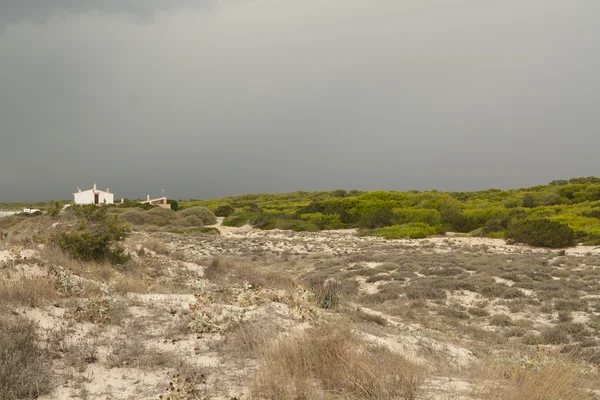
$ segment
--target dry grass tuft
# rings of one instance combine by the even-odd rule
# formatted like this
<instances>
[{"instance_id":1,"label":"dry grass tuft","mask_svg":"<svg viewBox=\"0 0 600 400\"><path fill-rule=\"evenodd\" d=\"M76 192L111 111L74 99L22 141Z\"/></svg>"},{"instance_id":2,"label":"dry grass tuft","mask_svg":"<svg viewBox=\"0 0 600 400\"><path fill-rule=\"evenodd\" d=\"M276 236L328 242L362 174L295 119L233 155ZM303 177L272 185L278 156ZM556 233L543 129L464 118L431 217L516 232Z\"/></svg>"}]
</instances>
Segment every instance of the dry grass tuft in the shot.
<instances>
[{"instance_id":1,"label":"dry grass tuft","mask_svg":"<svg viewBox=\"0 0 600 400\"><path fill-rule=\"evenodd\" d=\"M283 399L298 398L309 399L332 398L410 399L415 399L424 376L423 369L385 348L368 346L347 328L333 325L325 325L308 330L302 337L282 340L264 350L258 362L258 370L251 385L252 395L258 398Z\"/></svg>"},{"instance_id":2,"label":"dry grass tuft","mask_svg":"<svg viewBox=\"0 0 600 400\"><path fill-rule=\"evenodd\" d=\"M477 397L498 400L533 400L554 399L587 400L593 398L582 387L581 381L582 377L582 366L565 357L552 358L545 354L539 353L530 358L526 358L519 360L509 360L497 361L487 366L475 380L477 384L474 393Z\"/></svg>"},{"instance_id":3,"label":"dry grass tuft","mask_svg":"<svg viewBox=\"0 0 600 400\"><path fill-rule=\"evenodd\" d=\"M156 349L147 347L137 338L127 338L116 341L111 347L107 359L108 368L122 367L148 369L168 366L174 363L174 355L159 351Z\"/></svg>"},{"instance_id":4,"label":"dry grass tuft","mask_svg":"<svg viewBox=\"0 0 600 400\"><path fill-rule=\"evenodd\" d=\"M157 254L165 255L169 255L170 251L167 245L163 242L157 239L151 239L143 243L143 248L149 249Z\"/></svg>"},{"instance_id":5,"label":"dry grass tuft","mask_svg":"<svg viewBox=\"0 0 600 400\"><path fill-rule=\"evenodd\" d=\"M227 260L223 258L219 257L214 257L204 271L204 277L210 280L214 280L226 274L231 267L231 263Z\"/></svg>"},{"instance_id":6,"label":"dry grass tuft","mask_svg":"<svg viewBox=\"0 0 600 400\"><path fill-rule=\"evenodd\" d=\"M9 400L24 398L36 398L51 391L53 384L53 378L49 363L50 363L49 354L38 345L39 338L34 324L22 318L0 317L0 400Z\"/></svg>"},{"instance_id":7,"label":"dry grass tuft","mask_svg":"<svg viewBox=\"0 0 600 400\"><path fill-rule=\"evenodd\" d=\"M0 302L5 303L13 303L33 307L38 307L56 298L57 294L53 283L47 277L24 277L20 280L16 281L6 281L0 282Z\"/></svg>"}]
</instances>

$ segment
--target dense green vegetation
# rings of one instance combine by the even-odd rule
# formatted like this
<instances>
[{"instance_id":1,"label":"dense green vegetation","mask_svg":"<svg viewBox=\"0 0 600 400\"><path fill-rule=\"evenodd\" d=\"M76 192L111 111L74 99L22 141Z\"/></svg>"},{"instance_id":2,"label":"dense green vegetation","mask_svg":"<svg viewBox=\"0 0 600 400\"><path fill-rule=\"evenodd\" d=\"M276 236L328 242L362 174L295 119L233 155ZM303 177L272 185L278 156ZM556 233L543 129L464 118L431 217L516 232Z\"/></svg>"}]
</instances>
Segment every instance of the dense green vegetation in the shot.
<instances>
[{"instance_id":1,"label":"dense green vegetation","mask_svg":"<svg viewBox=\"0 0 600 400\"><path fill-rule=\"evenodd\" d=\"M474 192L450 192L428 191L391 192L381 191L365 192L337 190L330 192L295 192L283 194L254 194L207 200L180 201L180 209L196 206L204 206L226 217L224 225L237 226L248 224L261 229L289 229L297 231L310 231L330 229L360 228L363 235L374 235L388 238L409 237L418 238L448 231L452 231L487 237L506 238L539 246L562 247L579 241L589 245L600 244L600 178L590 177L554 181L549 184L522 189L508 190L492 189Z\"/></svg>"},{"instance_id":2,"label":"dense green vegetation","mask_svg":"<svg viewBox=\"0 0 600 400\"><path fill-rule=\"evenodd\" d=\"M129 232L128 227L118 222L117 216L107 214L107 207L98 207L94 205L87 205L83 206L76 206L73 213L80 218L75 229L67 231L60 231L58 235L54 240L59 247L77 259L84 261L108 261L114 264L124 263L128 258L125 253L123 247L118 243L125 239Z\"/></svg>"},{"instance_id":3,"label":"dense green vegetation","mask_svg":"<svg viewBox=\"0 0 600 400\"><path fill-rule=\"evenodd\" d=\"M381 191L368 192L337 190L329 192L296 192L281 194L252 194L208 200L173 201L171 204L180 211L160 209L129 200L120 205L110 206L108 212L118 214L118 220L136 225L152 225L179 230L215 224L215 215L224 217L224 226L240 226L248 224L261 229L281 229L299 231L312 231L351 228L360 228L360 234L384 237L389 239L406 237L421 238L450 231L479 236L502 238L547 247L564 247L577 243L600 245L600 178L589 177L554 181L549 184L529 188L509 190L492 189L474 192L411 191L407 192ZM63 202L27 203L28 207L38 207L51 214L56 213ZM25 203L4 204L0 208L17 209L23 207Z\"/></svg>"}]
</instances>

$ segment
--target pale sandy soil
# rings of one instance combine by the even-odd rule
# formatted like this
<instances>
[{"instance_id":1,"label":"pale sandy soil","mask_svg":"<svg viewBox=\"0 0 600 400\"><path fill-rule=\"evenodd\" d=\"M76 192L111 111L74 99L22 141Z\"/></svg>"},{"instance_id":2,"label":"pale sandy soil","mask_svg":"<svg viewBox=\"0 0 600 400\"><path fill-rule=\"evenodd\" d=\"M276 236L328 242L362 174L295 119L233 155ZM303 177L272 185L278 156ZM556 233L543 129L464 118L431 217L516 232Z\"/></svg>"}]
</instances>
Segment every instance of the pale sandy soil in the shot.
<instances>
[{"instance_id":1,"label":"pale sandy soil","mask_svg":"<svg viewBox=\"0 0 600 400\"><path fill-rule=\"evenodd\" d=\"M40 396L40 400L81 399L156 399L168 386L177 363L185 370L197 369L207 376L198 387L202 393L198 398L227 399L249 399L248 381L252 378L256 360L239 357L229 344L231 322L237 318L246 323L268 324L282 336L303 330L319 321L346 317L333 310L322 310L309 319L290 300L290 290L265 285L264 290L244 289L244 282L212 281L205 274L215 256L240 266L247 263L257 270L285 271L298 282L309 272L331 269L334 277L359 264L366 269L376 270L386 263L379 258L419 252L439 256L460 254L502 257L509 260L516 255L555 260L557 251L520 245L510 245L499 239L474 238L451 235L420 240L390 240L357 236L354 230L301 233L275 230L263 231L247 227L235 228L222 226L219 222L216 226L222 235L184 235L138 231L126 243L128 250L148 271L142 269L140 281L149 289L141 293L114 293L115 300L122 308L119 322L104 324L74 320L71 316L75 307L84 303L85 299L58 298L51 304L34 308L23 305L10 305L10 311L36 321L43 335L48 336L60 331L65 349L53 363L60 380L51 395ZM445 331L429 310L444 306L468 308L480 307L491 316L507 313L514 319L530 320L534 330L554 324L551 317L526 310L512 313L502 299L490 300L478 293L460 290L448 294L446 299L428 304L423 312L417 307L410 317L401 309L390 312L396 306L391 302L371 306L352 303L343 305L347 310L357 309L382 321L381 325L361 321L355 328L364 340L384 347L426 367L429 373L419 399L471 399L469 373L489 356L467 333L456 333L455 328ZM21 250L22 260L13 263L9 249L0 250L1 276L6 282L24 277L51 277L51 267L34 260L42 251L35 248ZM210 297L205 309L216 329L196 332L189 331L191 308L199 300L195 295ZM368 282L369 275L349 277L356 282L358 294L374 296L389 284L409 285L411 281ZM67 362L73 356L67 347L88 345L95 349L94 360L89 362ZM120 342L141 345L145 348L116 366L113 361L126 347L118 347ZM600 249L574 247L566 250L566 258L600 254ZM169 254L159 254L144 245L152 239L166 244ZM582 311L572 313L573 322L586 323L592 314ZM113 291L119 277L127 275L119 272L107 280L106 287ZM515 281L493 275L495 284L512 287ZM476 326L483 331L495 331L500 329L485 322ZM74 283L89 284L85 277L72 277ZM531 290L521 289L526 300L535 296ZM592 302L600 298L597 293L586 296ZM425 275L415 272L415 279Z\"/></svg>"}]
</instances>

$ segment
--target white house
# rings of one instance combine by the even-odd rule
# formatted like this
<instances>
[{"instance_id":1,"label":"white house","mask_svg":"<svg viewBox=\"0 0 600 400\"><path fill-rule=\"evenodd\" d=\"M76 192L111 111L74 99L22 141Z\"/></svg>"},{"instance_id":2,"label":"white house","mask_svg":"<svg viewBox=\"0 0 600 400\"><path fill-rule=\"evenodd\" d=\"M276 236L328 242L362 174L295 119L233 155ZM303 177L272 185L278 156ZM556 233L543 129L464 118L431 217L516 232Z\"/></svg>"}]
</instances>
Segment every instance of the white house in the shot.
<instances>
[{"instance_id":1,"label":"white house","mask_svg":"<svg viewBox=\"0 0 600 400\"><path fill-rule=\"evenodd\" d=\"M83 191L78 188L78 192L73 193L74 197L74 202L79 205L88 204L95 204L99 205L104 204L114 204L114 195L107 187L106 191L99 190L96 188L96 184L94 184L92 189L87 190Z\"/></svg>"}]
</instances>

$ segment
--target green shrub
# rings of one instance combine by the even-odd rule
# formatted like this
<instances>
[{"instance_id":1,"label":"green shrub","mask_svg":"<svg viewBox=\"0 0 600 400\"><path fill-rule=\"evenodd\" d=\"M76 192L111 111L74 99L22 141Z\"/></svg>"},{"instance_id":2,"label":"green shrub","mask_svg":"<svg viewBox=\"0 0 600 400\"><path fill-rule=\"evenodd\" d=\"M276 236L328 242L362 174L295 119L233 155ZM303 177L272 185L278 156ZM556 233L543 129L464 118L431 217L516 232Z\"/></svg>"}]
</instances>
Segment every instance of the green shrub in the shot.
<instances>
[{"instance_id":1,"label":"green shrub","mask_svg":"<svg viewBox=\"0 0 600 400\"><path fill-rule=\"evenodd\" d=\"M167 204L170 204L171 206L171 210L176 211L180 210L179 209L179 203L175 200L169 199L168 201L167 199Z\"/></svg>"},{"instance_id":2,"label":"green shrub","mask_svg":"<svg viewBox=\"0 0 600 400\"><path fill-rule=\"evenodd\" d=\"M251 226L255 228L262 229L267 228L273 221L273 217L267 214L261 213L249 219L248 222Z\"/></svg>"},{"instance_id":3,"label":"green shrub","mask_svg":"<svg viewBox=\"0 0 600 400\"><path fill-rule=\"evenodd\" d=\"M510 223L509 228L506 234L506 238L512 241L529 244L535 246L555 248L566 247L574 245L575 237L573 229L567 225L557 221L541 218L530 217L525 219L518 220L514 220Z\"/></svg>"},{"instance_id":4,"label":"green shrub","mask_svg":"<svg viewBox=\"0 0 600 400\"><path fill-rule=\"evenodd\" d=\"M345 227L345 224L341 222L340 215L336 214L324 214L320 212L314 212L316 213L304 214L298 214L299 218L310 223L310 224L314 225L320 229L326 230L335 229L341 229Z\"/></svg>"},{"instance_id":5,"label":"green shrub","mask_svg":"<svg viewBox=\"0 0 600 400\"><path fill-rule=\"evenodd\" d=\"M225 218L223 222L224 226L236 227L240 227L248 224L250 219L256 216L261 213L253 212L235 212L235 213Z\"/></svg>"},{"instance_id":6,"label":"green shrub","mask_svg":"<svg viewBox=\"0 0 600 400\"><path fill-rule=\"evenodd\" d=\"M302 220L290 219L280 218L282 219L276 219L273 221L272 228L277 229L287 230L291 230L297 232L314 232L319 230L319 227L311 223Z\"/></svg>"},{"instance_id":7,"label":"green shrub","mask_svg":"<svg viewBox=\"0 0 600 400\"><path fill-rule=\"evenodd\" d=\"M143 225L149 222L150 218L146 214L144 211L137 209L133 208L119 214L119 220L121 221L130 223L134 225Z\"/></svg>"},{"instance_id":8,"label":"green shrub","mask_svg":"<svg viewBox=\"0 0 600 400\"><path fill-rule=\"evenodd\" d=\"M48 215L52 217L57 217L59 214L62 207L61 203L59 201L55 201L53 205L47 210Z\"/></svg>"},{"instance_id":9,"label":"green shrub","mask_svg":"<svg viewBox=\"0 0 600 400\"><path fill-rule=\"evenodd\" d=\"M220 205L222 206L218 206L214 211L214 214L218 217L227 217L234 213L236 211L235 210L232 206L228 205Z\"/></svg>"},{"instance_id":10,"label":"green shrub","mask_svg":"<svg viewBox=\"0 0 600 400\"><path fill-rule=\"evenodd\" d=\"M119 243L125 239L129 232L128 228L124 225L120 224L115 216L107 216L105 207L100 207L93 206L97 210L93 212L84 211L81 215L85 215L85 219L79 221L76 229L69 231L60 231L55 241L62 250L67 252L77 259L85 261L109 261L114 264L121 264L128 260L123 248Z\"/></svg>"},{"instance_id":11,"label":"green shrub","mask_svg":"<svg viewBox=\"0 0 600 400\"><path fill-rule=\"evenodd\" d=\"M434 209L418 208L396 208L393 210L398 224L402 224L418 222L424 223L433 226L437 226L441 224L441 215L438 211Z\"/></svg>"},{"instance_id":12,"label":"green shrub","mask_svg":"<svg viewBox=\"0 0 600 400\"><path fill-rule=\"evenodd\" d=\"M390 209L377 209L370 211L363 215L358 222L358 226L363 228L372 229L390 226L394 224L396 219L394 212Z\"/></svg>"},{"instance_id":13,"label":"green shrub","mask_svg":"<svg viewBox=\"0 0 600 400\"><path fill-rule=\"evenodd\" d=\"M193 207L182 210L177 212L179 216L185 217L192 216L192 215L197 217L201 220L204 225L212 225L218 223L215 214L206 207L196 206L198 207Z\"/></svg>"},{"instance_id":14,"label":"green shrub","mask_svg":"<svg viewBox=\"0 0 600 400\"><path fill-rule=\"evenodd\" d=\"M372 236L383 237L387 239L395 239L408 237L414 239L427 237L436 234L436 229L433 227L423 223L407 223L409 224L397 225L371 230L362 233L363 236Z\"/></svg>"}]
</instances>

